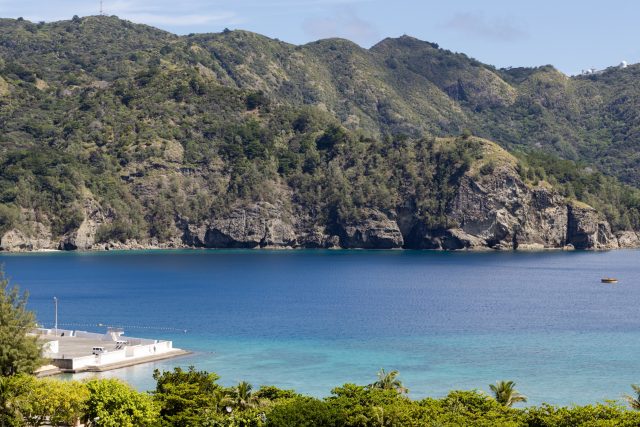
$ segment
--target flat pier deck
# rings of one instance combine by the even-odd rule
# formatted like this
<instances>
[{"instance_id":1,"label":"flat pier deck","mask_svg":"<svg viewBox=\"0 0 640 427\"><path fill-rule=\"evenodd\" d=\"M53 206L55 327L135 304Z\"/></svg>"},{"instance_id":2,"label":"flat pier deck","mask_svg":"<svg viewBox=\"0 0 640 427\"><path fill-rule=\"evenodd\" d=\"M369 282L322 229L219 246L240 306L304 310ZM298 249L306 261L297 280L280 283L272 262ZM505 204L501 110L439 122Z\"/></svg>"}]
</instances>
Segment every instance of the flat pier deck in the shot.
<instances>
[{"instance_id":1,"label":"flat pier deck","mask_svg":"<svg viewBox=\"0 0 640 427\"><path fill-rule=\"evenodd\" d=\"M190 352L173 347L171 341L157 340L124 336L122 330L110 330L105 334L94 333L82 331L39 329L35 333L44 344L43 356L51 361L51 365L44 367L37 373L41 376L46 376L61 373L99 372L167 359L189 354Z\"/></svg>"},{"instance_id":2,"label":"flat pier deck","mask_svg":"<svg viewBox=\"0 0 640 427\"><path fill-rule=\"evenodd\" d=\"M103 347L107 352L116 350L117 345L115 341L105 341L101 338L91 337L59 336L47 336L49 335L40 337L45 342L58 341L58 351L55 353L51 353L51 356L60 356L61 359L80 357L92 355L92 347Z\"/></svg>"},{"instance_id":3,"label":"flat pier deck","mask_svg":"<svg viewBox=\"0 0 640 427\"><path fill-rule=\"evenodd\" d=\"M168 359L191 354L191 352L180 349L173 349L173 350L162 354L158 354L150 356L137 358L134 360L127 360L104 365L91 367L84 370L86 372L102 372L127 367L147 363Z\"/></svg>"}]
</instances>

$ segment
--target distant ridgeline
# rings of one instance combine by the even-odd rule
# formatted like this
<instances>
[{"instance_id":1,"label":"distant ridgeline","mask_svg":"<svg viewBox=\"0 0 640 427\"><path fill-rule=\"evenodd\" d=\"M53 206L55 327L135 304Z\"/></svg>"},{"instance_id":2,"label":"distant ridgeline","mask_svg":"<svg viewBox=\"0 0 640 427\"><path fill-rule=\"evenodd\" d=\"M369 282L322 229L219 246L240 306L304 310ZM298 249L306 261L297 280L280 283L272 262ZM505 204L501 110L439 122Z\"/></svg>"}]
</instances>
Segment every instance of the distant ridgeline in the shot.
<instances>
[{"instance_id":1,"label":"distant ridgeline","mask_svg":"<svg viewBox=\"0 0 640 427\"><path fill-rule=\"evenodd\" d=\"M154 247L302 247L470 249L593 248L634 247L640 245L640 167L640 65L612 69L597 74L567 77L550 66L501 70L408 36L385 40L368 50L345 40L333 39L296 46L244 31L182 36L102 15L46 24L0 19L0 248L4 250L145 248Z\"/></svg>"}]
</instances>

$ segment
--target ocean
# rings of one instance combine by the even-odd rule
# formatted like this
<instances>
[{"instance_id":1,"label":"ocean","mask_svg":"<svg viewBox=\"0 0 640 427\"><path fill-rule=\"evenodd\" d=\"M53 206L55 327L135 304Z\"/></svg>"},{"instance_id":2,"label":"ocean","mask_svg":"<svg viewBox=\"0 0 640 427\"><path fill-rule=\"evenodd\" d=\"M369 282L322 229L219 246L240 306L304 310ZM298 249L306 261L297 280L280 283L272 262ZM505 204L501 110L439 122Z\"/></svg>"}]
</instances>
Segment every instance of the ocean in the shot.
<instances>
[{"instance_id":1,"label":"ocean","mask_svg":"<svg viewBox=\"0 0 640 427\"><path fill-rule=\"evenodd\" d=\"M225 386L245 379L256 386L270 384L319 397L329 395L332 388L346 383L367 384L374 381L379 368L400 370L400 377L414 398L443 396L452 389L475 389L488 391L488 385L498 380L515 380L518 390L529 397L529 403L578 404L621 398L640 377L637 360L640 353L640 251L580 252L463 252L328 250L184 250L135 252L0 254L0 261L11 281L30 293L29 307L36 312L39 323L51 327L54 316L53 296L59 300L59 326L68 329L103 331L103 325L121 326L129 336L174 340L174 346L194 352L189 356L112 371L99 375L120 377L141 390L154 389L153 370L192 365L199 369L216 372ZM600 277L616 276L619 284L600 284Z\"/></svg>"}]
</instances>

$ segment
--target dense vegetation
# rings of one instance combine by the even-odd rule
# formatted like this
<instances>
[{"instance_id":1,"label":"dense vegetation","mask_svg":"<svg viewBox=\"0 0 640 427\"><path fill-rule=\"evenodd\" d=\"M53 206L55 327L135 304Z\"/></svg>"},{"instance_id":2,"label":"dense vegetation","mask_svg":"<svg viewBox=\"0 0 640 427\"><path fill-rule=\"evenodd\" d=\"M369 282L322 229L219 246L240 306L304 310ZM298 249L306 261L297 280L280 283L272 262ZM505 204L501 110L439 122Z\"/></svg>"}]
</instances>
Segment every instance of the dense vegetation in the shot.
<instances>
[{"instance_id":1,"label":"dense vegetation","mask_svg":"<svg viewBox=\"0 0 640 427\"><path fill-rule=\"evenodd\" d=\"M31 374L42 364L41 353L42 345L37 340L35 336L28 335L36 325L34 313L26 309L28 295L20 292L17 286L10 286L9 282L5 277L1 268L0 271L0 377L21 374Z\"/></svg>"},{"instance_id":2,"label":"dense vegetation","mask_svg":"<svg viewBox=\"0 0 640 427\"><path fill-rule=\"evenodd\" d=\"M519 169L522 178L535 185L541 182L547 182L565 196L570 199L583 201L604 214L615 230L640 230L640 192L636 187L622 184L614 178L599 173L587 164L561 159L551 154L538 151L530 151L528 152L516 152L520 160Z\"/></svg>"},{"instance_id":3,"label":"dense vegetation","mask_svg":"<svg viewBox=\"0 0 640 427\"><path fill-rule=\"evenodd\" d=\"M409 399L395 371L379 374L378 381L366 386L347 384L333 389L328 397L320 399L265 385L255 391L249 383L242 382L233 387L223 387L217 383L218 375L192 369L184 370L177 368L172 371L155 373L156 389L150 393L138 392L116 379L92 380L86 382L39 379L23 375L0 378L0 426L41 426L48 421L52 426L72 425L78 420L88 421L92 427L152 427L245 426L312 427L437 426L509 426L518 427L637 426L640 422L640 414L615 401L584 406L560 407L546 404L516 409L512 405L524 399L509 381L492 385L490 394L479 391L453 391L443 398ZM636 393L626 399L633 409L640 407Z\"/></svg>"},{"instance_id":4,"label":"dense vegetation","mask_svg":"<svg viewBox=\"0 0 640 427\"><path fill-rule=\"evenodd\" d=\"M23 20L0 20L0 234L16 226L31 235L33 222L46 223L55 238L76 230L93 200L110 220L98 230L97 241L144 239L169 240L176 237L178 224L223 216L236 206L259 202L283 204L304 222L332 227L359 220L368 207L391 213L403 206L415 206L420 219L432 228L450 225L445 211L461 175L481 156L471 138L458 138L449 144L436 143L436 137L467 133L487 137L519 153L521 174L530 183L546 182L566 195L596 207L606 215L616 230L639 228L638 168L636 94L638 67L610 70L600 76L569 78L551 68L499 70L410 37L385 40L368 51L344 40L325 40L298 47L240 30L182 37L110 17L75 18L71 20L39 25Z\"/></svg>"}]
</instances>

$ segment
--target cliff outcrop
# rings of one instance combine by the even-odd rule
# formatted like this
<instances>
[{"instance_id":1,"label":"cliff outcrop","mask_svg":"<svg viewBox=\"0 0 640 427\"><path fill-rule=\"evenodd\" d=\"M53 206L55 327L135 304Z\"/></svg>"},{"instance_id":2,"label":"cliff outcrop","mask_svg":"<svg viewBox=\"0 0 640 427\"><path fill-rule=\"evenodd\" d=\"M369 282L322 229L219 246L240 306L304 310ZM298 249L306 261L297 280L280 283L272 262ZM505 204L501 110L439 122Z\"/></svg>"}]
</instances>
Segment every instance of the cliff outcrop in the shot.
<instances>
[{"instance_id":1,"label":"cliff outcrop","mask_svg":"<svg viewBox=\"0 0 640 427\"><path fill-rule=\"evenodd\" d=\"M518 175L516 159L487 141L482 141L484 153L458 180L455 192L446 209L446 226L431 226L411 202L405 201L394 211L371 208L360 209L356 220L332 223L313 220L303 214L305 207L293 205L290 194L282 193L288 199L272 203L264 202L246 203L234 207L223 215L215 215L197 223L183 217L174 218L175 236L161 240L157 239L98 242L99 228L113 220L109 210L104 208L89 194L82 205L83 219L78 228L55 240L46 222L38 222L27 211L22 214L28 227L9 229L1 238L0 247L3 251L132 249L189 247L198 248L327 248L477 250L530 250L559 248L592 249L606 249L636 247L640 244L640 237L633 231L613 233L610 224L593 208L583 203L563 197L544 181L533 186ZM481 166L491 161L491 169Z\"/></svg>"}]
</instances>

